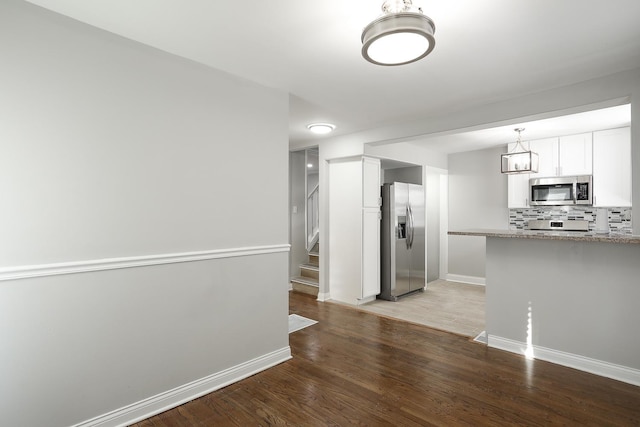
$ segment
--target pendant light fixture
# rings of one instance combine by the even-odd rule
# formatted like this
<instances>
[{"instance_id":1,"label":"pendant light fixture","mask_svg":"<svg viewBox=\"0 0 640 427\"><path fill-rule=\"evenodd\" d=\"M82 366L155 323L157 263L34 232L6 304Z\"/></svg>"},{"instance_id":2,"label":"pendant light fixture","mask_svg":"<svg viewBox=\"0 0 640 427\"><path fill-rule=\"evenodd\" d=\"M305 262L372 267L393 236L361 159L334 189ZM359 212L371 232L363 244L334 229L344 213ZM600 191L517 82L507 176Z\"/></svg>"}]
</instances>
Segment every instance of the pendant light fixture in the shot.
<instances>
[{"instance_id":1,"label":"pendant light fixture","mask_svg":"<svg viewBox=\"0 0 640 427\"><path fill-rule=\"evenodd\" d=\"M435 24L430 18L423 14L422 10L412 11L412 0L385 0L382 5L383 15L371 22L363 31L361 38L363 44L362 49L362 56L368 61L377 65L391 66L408 64L419 60L427 56L433 49L435 45Z\"/></svg>"},{"instance_id":2,"label":"pendant light fixture","mask_svg":"<svg viewBox=\"0 0 640 427\"><path fill-rule=\"evenodd\" d=\"M512 151L501 155L501 173L506 174L531 173L538 172L538 154L529 150L525 150L521 142L521 132L525 130L524 128L518 128L514 129L518 134L517 141Z\"/></svg>"}]
</instances>

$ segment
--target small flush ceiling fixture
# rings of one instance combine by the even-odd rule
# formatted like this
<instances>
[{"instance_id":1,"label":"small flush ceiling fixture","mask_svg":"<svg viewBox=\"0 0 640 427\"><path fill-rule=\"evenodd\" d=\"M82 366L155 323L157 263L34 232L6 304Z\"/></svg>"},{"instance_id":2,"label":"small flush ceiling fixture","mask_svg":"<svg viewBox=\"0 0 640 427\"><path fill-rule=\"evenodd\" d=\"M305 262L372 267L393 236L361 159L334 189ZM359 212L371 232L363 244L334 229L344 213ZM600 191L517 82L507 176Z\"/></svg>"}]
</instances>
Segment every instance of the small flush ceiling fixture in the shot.
<instances>
[{"instance_id":1,"label":"small flush ceiling fixture","mask_svg":"<svg viewBox=\"0 0 640 427\"><path fill-rule=\"evenodd\" d=\"M504 174L533 173L538 172L538 154L534 152L525 150L521 142L521 133L525 128L517 128L513 130L518 133L516 144L510 152L501 155L501 172Z\"/></svg>"},{"instance_id":2,"label":"small flush ceiling fixture","mask_svg":"<svg viewBox=\"0 0 640 427\"><path fill-rule=\"evenodd\" d=\"M331 132L335 129L335 125L328 123L314 123L307 125L307 127L312 133L319 134L326 134Z\"/></svg>"},{"instance_id":3,"label":"small flush ceiling fixture","mask_svg":"<svg viewBox=\"0 0 640 427\"><path fill-rule=\"evenodd\" d=\"M435 23L423 13L420 7L416 11L412 11L412 0L385 0L382 5L383 15L371 22L363 31L361 38L363 44L362 49L362 56L368 61L376 65L392 66L408 64L419 60L427 56L433 49L435 45Z\"/></svg>"}]
</instances>

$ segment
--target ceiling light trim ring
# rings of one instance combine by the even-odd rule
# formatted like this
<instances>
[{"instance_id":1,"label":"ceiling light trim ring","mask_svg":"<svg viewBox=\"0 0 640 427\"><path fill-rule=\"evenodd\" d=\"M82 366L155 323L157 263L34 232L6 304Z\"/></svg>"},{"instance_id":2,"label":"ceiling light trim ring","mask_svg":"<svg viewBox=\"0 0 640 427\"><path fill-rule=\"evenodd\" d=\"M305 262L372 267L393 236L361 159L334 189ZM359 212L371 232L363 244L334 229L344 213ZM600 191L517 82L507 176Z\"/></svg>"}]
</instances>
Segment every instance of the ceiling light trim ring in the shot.
<instances>
[{"instance_id":1,"label":"ceiling light trim ring","mask_svg":"<svg viewBox=\"0 0 640 427\"><path fill-rule=\"evenodd\" d=\"M398 12L400 13L387 14L380 17L370 23L362 32L361 40L363 44L362 49L362 56L368 61L377 65L390 66L405 65L419 60L427 56L435 48L435 24L429 17L421 13L413 12ZM427 50L417 57L404 62L392 63L379 62L369 56L368 50L372 43L381 38L396 33L414 33L425 37L428 41L429 45Z\"/></svg>"}]
</instances>

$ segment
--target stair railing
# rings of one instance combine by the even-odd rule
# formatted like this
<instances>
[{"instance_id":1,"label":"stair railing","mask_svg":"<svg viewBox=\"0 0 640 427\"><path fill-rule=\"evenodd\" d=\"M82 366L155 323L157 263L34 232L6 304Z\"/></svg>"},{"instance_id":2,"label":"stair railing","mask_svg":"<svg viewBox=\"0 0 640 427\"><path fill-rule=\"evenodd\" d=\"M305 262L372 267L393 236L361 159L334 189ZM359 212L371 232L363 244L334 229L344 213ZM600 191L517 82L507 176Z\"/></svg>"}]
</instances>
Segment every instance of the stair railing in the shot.
<instances>
[{"instance_id":1,"label":"stair railing","mask_svg":"<svg viewBox=\"0 0 640 427\"><path fill-rule=\"evenodd\" d=\"M319 184L314 187L314 189L307 195L306 210L306 223L307 245L307 251L310 251L317 242L319 237Z\"/></svg>"}]
</instances>

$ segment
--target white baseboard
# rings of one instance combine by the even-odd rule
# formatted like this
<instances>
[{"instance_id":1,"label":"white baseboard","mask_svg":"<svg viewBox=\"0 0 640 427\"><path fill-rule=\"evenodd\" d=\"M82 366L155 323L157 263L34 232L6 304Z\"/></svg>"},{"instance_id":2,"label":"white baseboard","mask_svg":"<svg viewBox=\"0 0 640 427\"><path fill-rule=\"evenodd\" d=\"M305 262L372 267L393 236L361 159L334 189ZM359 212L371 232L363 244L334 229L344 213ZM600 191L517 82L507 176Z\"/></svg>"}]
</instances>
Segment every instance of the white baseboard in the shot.
<instances>
[{"instance_id":1,"label":"white baseboard","mask_svg":"<svg viewBox=\"0 0 640 427\"><path fill-rule=\"evenodd\" d=\"M533 358L542 360L569 367L638 386L640 386L640 370L627 367L574 354L533 345ZM526 343L491 335L488 335L488 346L518 354L524 355L527 346Z\"/></svg>"},{"instance_id":2,"label":"white baseboard","mask_svg":"<svg viewBox=\"0 0 640 427\"><path fill-rule=\"evenodd\" d=\"M376 296L374 295L375 296L370 296L365 298L359 299L355 302L357 306L365 304L376 300Z\"/></svg>"},{"instance_id":3,"label":"white baseboard","mask_svg":"<svg viewBox=\"0 0 640 427\"><path fill-rule=\"evenodd\" d=\"M225 370L149 398L75 425L74 427L107 427L126 426L170 409L236 382L269 368L292 358L289 346Z\"/></svg>"},{"instance_id":4,"label":"white baseboard","mask_svg":"<svg viewBox=\"0 0 640 427\"><path fill-rule=\"evenodd\" d=\"M331 297L329 292L325 292L327 293L318 293L317 300L318 301L323 302L331 300Z\"/></svg>"},{"instance_id":5,"label":"white baseboard","mask_svg":"<svg viewBox=\"0 0 640 427\"><path fill-rule=\"evenodd\" d=\"M453 274L446 274L445 280L450 281L470 284L486 286L486 278L482 277L473 276L469 276Z\"/></svg>"}]
</instances>

